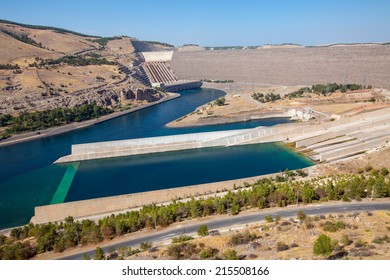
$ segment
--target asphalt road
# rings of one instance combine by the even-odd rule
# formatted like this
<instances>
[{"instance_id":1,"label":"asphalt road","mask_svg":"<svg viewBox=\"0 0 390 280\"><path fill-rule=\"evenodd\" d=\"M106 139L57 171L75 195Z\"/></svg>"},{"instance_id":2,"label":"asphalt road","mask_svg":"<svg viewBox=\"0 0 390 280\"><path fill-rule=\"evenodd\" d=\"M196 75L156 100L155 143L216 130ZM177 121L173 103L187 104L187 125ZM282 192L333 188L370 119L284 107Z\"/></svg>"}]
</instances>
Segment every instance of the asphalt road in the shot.
<instances>
[{"instance_id":1,"label":"asphalt road","mask_svg":"<svg viewBox=\"0 0 390 280\"><path fill-rule=\"evenodd\" d=\"M371 202L349 203L342 203L332 204L303 206L299 207L273 208L261 211L244 213L234 216L230 216L226 215L222 216L216 216L207 221L197 221L181 226L181 224L175 224L159 232L153 232L148 233L144 236L111 245L102 246L102 249L107 253L109 248L132 247L138 246L143 242L152 242L152 243L184 234L189 234L196 233L200 225L207 224L209 230L213 230L234 227L244 226L251 223L264 221L264 217L267 215L278 215L282 218L296 217L296 213L298 210L302 210L308 215L323 215L331 213L359 212L379 210L390 210L390 201L385 202ZM80 253L63 257L57 259L64 260L77 260L82 259L83 255L85 254L92 258L95 253L95 250L91 250Z\"/></svg>"}]
</instances>

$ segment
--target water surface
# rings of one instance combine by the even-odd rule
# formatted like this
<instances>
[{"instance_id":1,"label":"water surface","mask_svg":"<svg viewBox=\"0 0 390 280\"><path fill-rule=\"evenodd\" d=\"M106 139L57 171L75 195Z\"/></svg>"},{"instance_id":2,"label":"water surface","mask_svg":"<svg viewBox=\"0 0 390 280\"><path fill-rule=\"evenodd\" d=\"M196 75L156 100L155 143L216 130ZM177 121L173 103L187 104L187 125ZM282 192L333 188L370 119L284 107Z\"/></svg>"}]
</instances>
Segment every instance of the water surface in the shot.
<instances>
[{"instance_id":1,"label":"water surface","mask_svg":"<svg viewBox=\"0 0 390 280\"><path fill-rule=\"evenodd\" d=\"M224 95L223 91L212 89L199 89L182 92L182 97L92 126L63 134L0 148L0 228L5 228L20 225L28 222L33 215L34 207L47 204L88 198L154 189L209 182L216 180L228 180L233 173L229 164L224 167L226 172L214 172L215 165L211 168L200 169L202 165L207 167L206 163L228 155L233 156L223 161L232 161L238 169L234 176L245 177L250 173L245 173L246 168L240 168L248 162L253 163L249 155L253 153L253 159L266 156L257 162L269 162L269 155L260 155L256 148L240 149L217 150L213 152L195 151L148 158L125 158L100 161L82 162L78 166L60 165L54 165L53 162L60 157L69 154L72 144L129 139L186 133L251 128L261 125L268 126L290 121L284 118L260 120L230 124L188 128L168 128L164 125L192 111L200 106ZM296 155L288 160L282 159L265 165L257 164L257 170L249 168L254 176L280 170L287 168L292 169L307 166L301 162L302 157ZM181 166L186 166L187 175L179 179L171 175L179 172ZM148 174L145 170L142 176L137 177L140 168L150 169ZM175 157L181 158L181 164L177 166ZM265 150L270 150L273 144L269 144ZM292 153L279 150L281 154ZM212 164L220 164L225 163L221 161ZM154 181L150 181L150 177L154 177Z\"/></svg>"}]
</instances>

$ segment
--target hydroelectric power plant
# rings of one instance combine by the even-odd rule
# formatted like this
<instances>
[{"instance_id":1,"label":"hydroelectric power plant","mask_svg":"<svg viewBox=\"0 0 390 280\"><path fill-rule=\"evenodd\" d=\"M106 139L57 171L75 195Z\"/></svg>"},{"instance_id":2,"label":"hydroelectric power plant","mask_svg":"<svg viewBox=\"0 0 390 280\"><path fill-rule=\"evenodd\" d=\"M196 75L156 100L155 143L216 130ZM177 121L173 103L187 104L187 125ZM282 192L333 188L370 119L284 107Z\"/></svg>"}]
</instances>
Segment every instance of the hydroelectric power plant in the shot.
<instances>
[{"instance_id":1,"label":"hydroelectric power plant","mask_svg":"<svg viewBox=\"0 0 390 280\"><path fill-rule=\"evenodd\" d=\"M172 71L169 66L169 64L172 59L173 51L164 51L160 52L142 52L140 57L143 61L140 68L136 68L137 72L137 77L146 85L154 87L158 87L166 91L173 92L177 92L186 90L199 88L202 86L202 82L199 80L179 80Z\"/></svg>"}]
</instances>

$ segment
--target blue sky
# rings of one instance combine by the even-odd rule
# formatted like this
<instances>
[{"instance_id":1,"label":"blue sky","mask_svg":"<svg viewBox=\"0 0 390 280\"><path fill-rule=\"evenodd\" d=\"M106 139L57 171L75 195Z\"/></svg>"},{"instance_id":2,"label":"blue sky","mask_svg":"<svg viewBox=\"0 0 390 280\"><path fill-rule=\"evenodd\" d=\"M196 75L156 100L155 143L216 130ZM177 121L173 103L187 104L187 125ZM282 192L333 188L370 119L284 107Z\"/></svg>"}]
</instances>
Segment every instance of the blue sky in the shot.
<instances>
[{"instance_id":1,"label":"blue sky","mask_svg":"<svg viewBox=\"0 0 390 280\"><path fill-rule=\"evenodd\" d=\"M64 0L60 1L52 0L0 0L0 18L23 23L54 26L94 35L104 36L125 35L144 40L153 40L166 42L176 45L192 43L204 46L241 45L245 46L252 45L291 43L307 45L317 45L344 42L348 43L365 42L390 42L390 1L386 0L337 0L288 1L284 0L197 0L164 0L160 1L154 0L94 0Z\"/></svg>"}]
</instances>

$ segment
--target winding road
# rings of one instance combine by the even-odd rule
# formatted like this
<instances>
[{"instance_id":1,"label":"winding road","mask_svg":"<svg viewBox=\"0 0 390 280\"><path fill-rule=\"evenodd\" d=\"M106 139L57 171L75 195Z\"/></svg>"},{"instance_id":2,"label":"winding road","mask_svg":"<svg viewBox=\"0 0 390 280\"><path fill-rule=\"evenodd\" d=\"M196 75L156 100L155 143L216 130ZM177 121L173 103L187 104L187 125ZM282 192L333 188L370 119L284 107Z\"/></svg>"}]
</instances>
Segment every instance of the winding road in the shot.
<instances>
[{"instance_id":1,"label":"winding road","mask_svg":"<svg viewBox=\"0 0 390 280\"><path fill-rule=\"evenodd\" d=\"M390 201L384 201L374 202L369 201L365 202L342 203L340 202L335 203L319 204L305 206L291 206L284 208L274 208L263 210L249 211L243 212L237 216L223 215L213 216L206 220L198 220L187 223L176 223L160 231L151 231L140 237L135 237L130 234L129 240L108 244L100 247L106 252L110 248L131 247L140 245L143 242L151 242L153 243L168 239L183 234L191 234L196 233L200 225L207 224L209 230L216 230L228 228L236 228L249 224L264 221L265 215L278 215L283 218L295 217L298 210L302 210L308 215L322 215L334 213L359 212L381 210L390 210ZM96 250L89 250L79 253L56 258L62 260L76 260L81 259L85 254L92 258Z\"/></svg>"}]
</instances>

